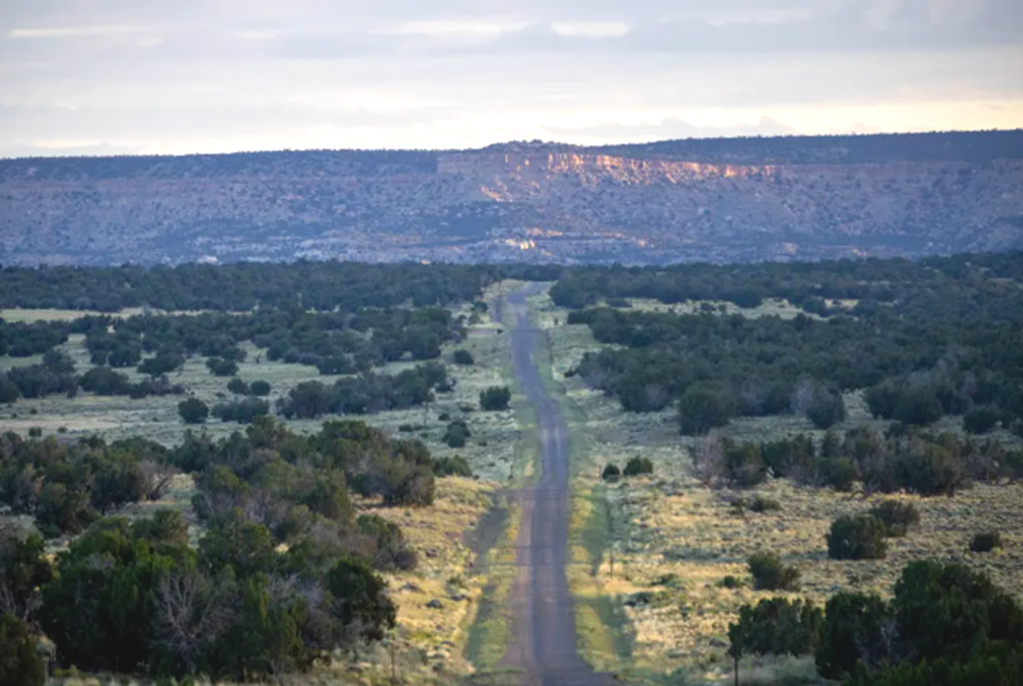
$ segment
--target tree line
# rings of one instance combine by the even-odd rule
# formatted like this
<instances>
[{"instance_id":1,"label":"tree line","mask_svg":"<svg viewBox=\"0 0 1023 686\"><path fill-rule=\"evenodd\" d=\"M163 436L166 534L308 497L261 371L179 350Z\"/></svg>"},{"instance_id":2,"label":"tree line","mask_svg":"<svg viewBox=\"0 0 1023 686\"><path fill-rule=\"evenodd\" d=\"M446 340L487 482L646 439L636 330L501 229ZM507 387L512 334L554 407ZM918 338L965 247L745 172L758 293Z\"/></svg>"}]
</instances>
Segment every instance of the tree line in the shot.
<instances>
[{"instance_id":1,"label":"tree line","mask_svg":"<svg viewBox=\"0 0 1023 686\"><path fill-rule=\"evenodd\" d=\"M133 307L145 307L168 311L208 310L246 312L258 308L286 309L296 307L320 311L353 311L361 307L392 308L409 302L414 306L441 305L472 300L489 285L506 278L529 280L555 280L561 267L524 265L375 264L301 261L292 263L237 263L222 265L185 264L174 267L125 265L118 267L7 267L0 270L0 308L52 308L114 312Z\"/></svg>"}]
</instances>

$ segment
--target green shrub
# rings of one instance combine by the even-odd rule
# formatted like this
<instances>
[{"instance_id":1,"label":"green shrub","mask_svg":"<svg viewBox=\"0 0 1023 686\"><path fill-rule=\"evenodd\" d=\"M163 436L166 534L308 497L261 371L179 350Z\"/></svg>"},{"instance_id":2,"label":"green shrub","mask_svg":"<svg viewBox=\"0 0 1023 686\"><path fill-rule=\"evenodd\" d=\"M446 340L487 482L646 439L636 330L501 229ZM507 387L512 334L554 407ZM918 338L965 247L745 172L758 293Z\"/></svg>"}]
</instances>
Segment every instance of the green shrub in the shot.
<instances>
[{"instance_id":1,"label":"green shrub","mask_svg":"<svg viewBox=\"0 0 1023 686\"><path fill-rule=\"evenodd\" d=\"M237 377L233 377L227 384L227 390L235 394L244 395L248 394L250 392L250 388L244 381Z\"/></svg>"},{"instance_id":2,"label":"green shrub","mask_svg":"<svg viewBox=\"0 0 1023 686\"><path fill-rule=\"evenodd\" d=\"M838 680L853 672L858 662L875 667L889 660L892 647L890 639L894 619L890 606L878 596L847 592L839 592L827 601L819 646L815 652L815 662L820 675L828 679Z\"/></svg>"},{"instance_id":3,"label":"green shrub","mask_svg":"<svg viewBox=\"0 0 1023 686\"><path fill-rule=\"evenodd\" d=\"M834 520L827 536L828 554L831 559L847 560L882 559L886 556L887 546L885 539L886 529L884 523L873 515L866 514L862 515L844 515Z\"/></svg>"},{"instance_id":4,"label":"green shrub","mask_svg":"<svg viewBox=\"0 0 1023 686\"><path fill-rule=\"evenodd\" d=\"M224 359L217 357L211 357L207 360L206 365L213 375L218 376L232 376L238 373L238 367L235 361L230 359Z\"/></svg>"},{"instance_id":5,"label":"green shrub","mask_svg":"<svg viewBox=\"0 0 1023 686\"><path fill-rule=\"evenodd\" d=\"M726 440L724 444L723 455L723 467L724 475L729 482L740 488L750 488L763 482L767 475L767 467L761 456L759 445L754 443L744 443L736 444Z\"/></svg>"},{"instance_id":6,"label":"green shrub","mask_svg":"<svg viewBox=\"0 0 1023 686\"><path fill-rule=\"evenodd\" d=\"M39 438L42 436L43 432L41 427L30 427L28 433L29 437L34 438Z\"/></svg>"},{"instance_id":7,"label":"green shrub","mask_svg":"<svg viewBox=\"0 0 1023 686\"><path fill-rule=\"evenodd\" d=\"M472 355L468 350L462 349L454 350L453 356L453 360L455 364L463 366L470 366L474 364L474 359Z\"/></svg>"},{"instance_id":8,"label":"green shrub","mask_svg":"<svg viewBox=\"0 0 1023 686\"><path fill-rule=\"evenodd\" d=\"M733 575L726 575L720 582L721 587L729 589L738 589L744 587L744 584L741 579Z\"/></svg>"},{"instance_id":9,"label":"green shrub","mask_svg":"<svg viewBox=\"0 0 1023 686\"><path fill-rule=\"evenodd\" d=\"M489 387L480 393L480 404L482 409L486 411L498 411L507 410L511 397L511 393L508 387Z\"/></svg>"},{"instance_id":10,"label":"green shrub","mask_svg":"<svg viewBox=\"0 0 1023 686\"><path fill-rule=\"evenodd\" d=\"M859 472L855 462L842 456L823 460L821 465L824 483L839 492L849 492L859 477Z\"/></svg>"},{"instance_id":11,"label":"green shrub","mask_svg":"<svg viewBox=\"0 0 1023 686\"><path fill-rule=\"evenodd\" d=\"M37 639L31 635L26 624L10 613L0 616L0 684L7 686L42 686L45 677L43 663L36 649Z\"/></svg>"},{"instance_id":12,"label":"green shrub","mask_svg":"<svg viewBox=\"0 0 1023 686\"><path fill-rule=\"evenodd\" d=\"M683 393L677 403L680 432L685 435L701 435L707 433L710 429L726 425L735 410L734 399L718 384L700 382L690 385Z\"/></svg>"},{"instance_id":13,"label":"green shrub","mask_svg":"<svg viewBox=\"0 0 1023 686\"><path fill-rule=\"evenodd\" d=\"M183 421L187 424L197 424L205 422L209 414L209 408L205 403L198 399L193 397L182 401L178 406L178 411Z\"/></svg>"},{"instance_id":14,"label":"green shrub","mask_svg":"<svg viewBox=\"0 0 1023 686\"><path fill-rule=\"evenodd\" d=\"M459 456L445 457L435 460L433 464L433 473L438 477L457 476L471 478L473 475L471 468L465 459Z\"/></svg>"},{"instance_id":15,"label":"green shrub","mask_svg":"<svg viewBox=\"0 0 1023 686\"><path fill-rule=\"evenodd\" d=\"M621 470L611 462L604 467L601 477L603 481L617 481L621 476Z\"/></svg>"},{"instance_id":16,"label":"green shrub","mask_svg":"<svg viewBox=\"0 0 1023 686\"><path fill-rule=\"evenodd\" d=\"M251 382L250 390L252 394L260 397L264 397L269 395L271 391L271 386L268 382L261 380Z\"/></svg>"},{"instance_id":17,"label":"green shrub","mask_svg":"<svg viewBox=\"0 0 1023 686\"><path fill-rule=\"evenodd\" d=\"M799 570L792 566L784 565L777 554L770 552L757 552L748 559L748 566L753 579L753 586L755 590L786 590L790 591L798 589Z\"/></svg>"},{"instance_id":18,"label":"green shrub","mask_svg":"<svg viewBox=\"0 0 1023 686\"><path fill-rule=\"evenodd\" d=\"M838 393L822 389L817 389L810 405L806 412L806 416L818 429L825 430L845 419L846 415L846 410L842 396Z\"/></svg>"},{"instance_id":19,"label":"green shrub","mask_svg":"<svg viewBox=\"0 0 1023 686\"><path fill-rule=\"evenodd\" d=\"M455 448L460 448L465 446L468 438L472 435L465 420L455 420L450 422L444 435L441 440L450 447Z\"/></svg>"},{"instance_id":20,"label":"green shrub","mask_svg":"<svg viewBox=\"0 0 1023 686\"><path fill-rule=\"evenodd\" d=\"M762 599L756 606L744 605L740 608L738 621L729 625L728 634L731 643L728 653L735 662L735 681L738 682L738 672L739 660L745 655L805 655L813 652L818 642L823 618L822 611L809 601L797 600L793 601L783 598Z\"/></svg>"},{"instance_id":21,"label":"green shrub","mask_svg":"<svg viewBox=\"0 0 1023 686\"><path fill-rule=\"evenodd\" d=\"M875 517L883 523L885 527L886 537L901 537L906 535L909 527L918 524L920 520L920 515L917 509L913 504L890 499L884 501L871 509L868 514Z\"/></svg>"},{"instance_id":22,"label":"green shrub","mask_svg":"<svg viewBox=\"0 0 1023 686\"><path fill-rule=\"evenodd\" d=\"M999 533L994 531L982 532L973 536L970 542L969 548L972 552L981 553L986 553L1002 547L1002 541Z\"/></svg>"},{"instance_id":23,"label":"green shrub","mask_svg":"<svg viewBox=\"0 0 1023 686\"><path fill-rule=\"evenodd\" d=\"M654 469L652 461L648 458L634 457L629 460L622 473L622 476L627 477L653 474Z\"/></svg>"}]
</instances>

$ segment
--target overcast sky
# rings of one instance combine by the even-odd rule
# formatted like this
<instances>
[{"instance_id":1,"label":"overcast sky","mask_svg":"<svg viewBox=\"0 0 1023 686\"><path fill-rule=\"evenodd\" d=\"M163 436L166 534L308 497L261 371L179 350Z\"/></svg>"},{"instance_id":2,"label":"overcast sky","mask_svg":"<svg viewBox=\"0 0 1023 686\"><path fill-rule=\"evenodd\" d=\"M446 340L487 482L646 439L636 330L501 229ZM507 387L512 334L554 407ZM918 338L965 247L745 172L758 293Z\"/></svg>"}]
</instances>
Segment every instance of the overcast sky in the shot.
<instances>
[{"instance_id":1,"label":"overcast sky","mask_svg":"<svg viewBox=\"0 0 1023 686\"><path fill-rule=\"evenodd\" d=\"M0 156L47 154L176 153L292 148L466 148L507 140L537 139L584 143L639 141L696 136L1011 128L1023 127L1023 0L444 0L0 0Z\"/></svg>"}]
</instances>

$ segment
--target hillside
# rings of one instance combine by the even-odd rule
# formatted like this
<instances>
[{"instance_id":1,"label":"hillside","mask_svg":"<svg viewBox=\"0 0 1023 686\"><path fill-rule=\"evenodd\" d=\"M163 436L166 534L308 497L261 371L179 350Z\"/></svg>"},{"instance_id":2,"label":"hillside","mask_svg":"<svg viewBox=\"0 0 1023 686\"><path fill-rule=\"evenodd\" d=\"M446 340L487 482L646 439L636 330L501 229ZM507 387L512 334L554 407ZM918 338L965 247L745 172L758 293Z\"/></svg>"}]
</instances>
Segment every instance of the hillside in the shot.
<instances>
[{"instance_id":1,"label":"hillside","mask_svg":"<svg viewBox=\"0 0 1023 686\"><path fill-rule=\"evenodd\" d=\"M0 160L0 264L86 264L338 258L366 260L625 262L648 263L689 260L716 262L860 255L902 256L1023 248L1023 130L998 132L687 140L591 148L545 143L513 143L466 151L295 151L173 157L54 158Z\"/></svg>"}]
</instances>

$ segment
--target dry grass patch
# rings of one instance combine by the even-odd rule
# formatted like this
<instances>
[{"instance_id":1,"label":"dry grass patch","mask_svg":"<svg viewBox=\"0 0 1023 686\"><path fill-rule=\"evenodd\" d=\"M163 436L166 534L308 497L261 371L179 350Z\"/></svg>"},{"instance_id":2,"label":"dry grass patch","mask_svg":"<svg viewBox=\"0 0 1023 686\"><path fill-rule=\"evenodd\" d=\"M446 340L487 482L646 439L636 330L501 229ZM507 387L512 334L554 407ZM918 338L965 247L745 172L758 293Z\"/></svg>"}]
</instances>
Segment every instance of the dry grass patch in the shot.
<instances>
[{"instance_id":1,"label":"dry grass patch","mask_svg":"<svg viewBox=\"0 0 1023 686\"><path fill-rule=\"evenodd\" d=\"M466 538L466 533L474 529L491 506L495 484L460 478L446 478L437 481L437 494L433 506L424 508L383 508L363 502L361 508L399 525L407 539L419 556L419 565L412 571L385 575L398 608L398 623L403 649L414 651L421 655L423 676L465 673L469 668L462 653L466 640L466 628L474 615L482 592L480 584L472 576L475 555Z\"/></svg>"}]
</instances>

